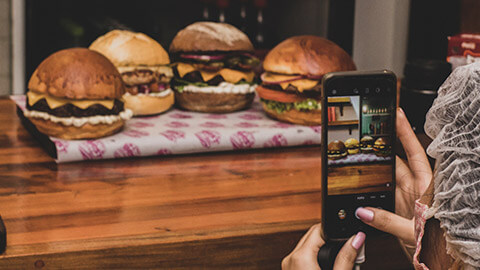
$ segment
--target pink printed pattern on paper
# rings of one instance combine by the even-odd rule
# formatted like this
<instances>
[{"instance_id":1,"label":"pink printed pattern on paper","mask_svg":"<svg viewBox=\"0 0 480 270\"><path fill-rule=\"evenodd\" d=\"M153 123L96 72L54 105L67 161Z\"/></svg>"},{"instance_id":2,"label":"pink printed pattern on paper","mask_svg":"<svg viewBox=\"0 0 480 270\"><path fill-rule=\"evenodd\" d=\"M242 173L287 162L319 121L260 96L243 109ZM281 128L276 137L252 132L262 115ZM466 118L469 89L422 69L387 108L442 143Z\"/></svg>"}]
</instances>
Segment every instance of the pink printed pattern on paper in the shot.
<instances>
[{"instance_id":1,"label":"pink printed pattern on paper","mask_svg":"<svg viewBox=\"0 0 480 270\"><path fill-rule=\"evenodd\" d=\"M69 142L68 141L60 140L53 140L53 141L55 144L57 151L57 153L68 153Z\"/></svg>"},{"instance_id":2,"label":"pink printed pattern on paper","mask_svg":"<svg viewBox=\"0 0 480 270\"><path fill-rule=\"evenodd\" d=\"M162 135L169 140L173 142L175 142L179 139L181 139L185 138L185 133L182 131L171 130L167 130L165 131L160 133L160 135Z\"/></svg>"},{"instance_id":3,"label":"pink printed pattern on paper","mask_svg":"<svg viewBox=\"0 0 480 270\"><path fill-rule=\"evenodd\" d=\"M157 155L169 155L173 154L171 150L166 148L161 148L163 149L160 149L157 151Z\"/></svg>"},{"instance_id":4,"label":"pink printed pattern on paper","mask_svg":"<svg viewBox=\"0 0 480 270\"><path fill-rule=\"evenodd\" d=\"M310 126L311 129L316 133L322 134L321 133L321 126Z\"/></svg>"},{"instance_id":5,"label":"pink printed pattern on paper","mask_svg":"<svg viewBox=\"0 0 480 270\"><path fill-rule=\"evenodd\" d=\"M200 132L197 132L195 135L199 140L201 144L204 148L210 148L215 144L220 144L220 142L221 136L219 132L215 131L208 130L204 130Z\"/></svg>"},{"instance_id":6,"label":"pink printed pattern on paper","mask_svg":"<svg viewBox=\"0 0 480 270\"><path fill-rule=\"evenodd\" d=\"M203 118L212 119L226 119L227 117L227 115L219 114L211 114L207 115Z\"/></svg>"},{"instance_id":7,"label":"pink printed pattern on paper","mask_svg":"<svg viewBox=\"0 0 480 270\"><path fill-rule=\"evenodd\" d=\"M264 144L264 147L276 147L287 146L288 144L287 140L283 134L276 134L269 140Z\"/></svg>"},{"instance_id":8,"label":"pink printed pattern on paper","mask_svg":"<svg viewBox=\"0 0 480 270\"><path fill-rule=\"evenodd\" d=\"M177 121L173 121L164 125L172 128L178 128L189 127L189 124L182 122Z\"/></svg>"},{"instance_id":9,"label":"pink printed pattern on paper","mask_svg":"<svg viewBox=\"0 0 480 270\"><path fill-rule=\"evenodd\" d=\"M141 152L138 146L132 143L125 143L122 148L117 149L114 153L114 157L116 158L131 157L137 156L141 156Z\"/></svg>"},{"instance_id":10,"label":"pink printed pattern on paper","mask_svg":"<svg viewBox=\"0 0 480 270\"><path fill-rule=\"evenodd\" d=\"M271 125L272 128L281 128L283 129L295 127L295 125L287 123L282 122L278 122L276 123Z\"/></svg>"},{"instance_id":11,"label":"pink printed pattern on paper","mask_svg":"<svg viewBox=\"0 0 480 270\"><path fill-rule=\"evenodd\" d=\"M252 132L244 131L240 131L233 134L230 138L230 140L234 149L245 149L252 148L255 142L255 139Z\"/></svg>"},{"instance_id":12,"label":"pink printed pattern on paper","mask_svg":"<svg viewBox=\"0 0 480 270\"><path fill-rule=\"evenodd\" d=\"M314 143L314 141L312 140L307 140L303 142L302 145L313 145Z\"/></svg>"},{"instance_id":13,"label":"pink printed pattern on paper","mask_svg":"<svg viewBox=\"0 0 480 270\"><path fill-rule=\"evenodd\" d=\"M224 125L219 123L211 122L207 122L200 124L201 127L210 128L224 127Z\"/></svg>"},{"instance_id":14,"label":"pink printed pattern on paper","mask_svg":"<svg viewBox=\"0 0 480 270\"><path fill-rule=\"evenodd\" d=\"M254 128L259 127L259 125L254 123L246 122L240 122L235 125L236 127L245 128Z\"/></svg>"},{"instance_id":15,"label":"pink printed pattern on paper","mask_svg":"<svg viewBox=\"0 0 480 270\"><path fill-rule=\"evenodd\" d=\"M83 159L85 160L102 159L106 151L106 148L102 141L96 140L87 140L89 141L82 142L78 147Z\"/></svg>"},{"instance_id":16,"label":"pink printed pattern on paper","mask_svg":"<svg viewBox=\"0 0 480 270\"><path fill-rule=\"evenodd\" d=\"M138 128L153 127L154 125L153 123L143 122L132 122L134 123L129 123L128 126Z\"/></svg>"},{"instance_id":17,"label":"pink printed pattern on paper","mask_svg":"<svg viewBox=\"0 0 480 270\"><path fill-rule=\"evenodd\" d=\"M258 120L263 119L263 116L256 113L248 113L244 114L238 117L246 120Z\"/></svg>"},{"instance_id":18,"label":"pink printed pattern on paper","mask_svg":"<svg viewBox=\"0 0 480 270\"><path fill-rule=\"evenodd\" d=\"M125 135L133 138L137 138L149 136L149 133L145 131L135 130L127 130L122 133Z\"/></svg>"},{"instance_id":19,"label":"pink printed pattern on paper","mask_svg":"<svg viewBox=\"0 0 480 270\"><path fill-rule=\"evenodd\" d=\"M188 114L184 113L173 113L175 114L170 114L169 116L170 118L181 119L187 119L192 118L192 116Z\"/></svg>"}]
</instances>

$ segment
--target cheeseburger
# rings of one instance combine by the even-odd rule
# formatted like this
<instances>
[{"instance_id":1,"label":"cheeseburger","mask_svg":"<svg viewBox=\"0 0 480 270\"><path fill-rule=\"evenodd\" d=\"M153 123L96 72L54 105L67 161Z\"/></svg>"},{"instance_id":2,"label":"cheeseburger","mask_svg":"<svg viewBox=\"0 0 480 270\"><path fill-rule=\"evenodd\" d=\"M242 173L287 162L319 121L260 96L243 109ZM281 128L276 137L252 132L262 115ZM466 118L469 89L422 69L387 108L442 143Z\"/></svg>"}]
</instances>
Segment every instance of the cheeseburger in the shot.
<instances>
[{"instance_id":1,"label":"cheeseburger","mask_svg":"<svg viewBox=\"0 0 480 270\"><path fill-rule=\"evenodd\" d=\"M346 157L347 155L347 150L344 143L342 141L336 140L329 143L327 149L327 155L328 159L335 160L341 159Z\"/></svg>"},{"instance_id":2,"label":"cheeseburger","mask_svg":"<svg viewBox=\"0 0 480 270\"><path fill-rule=\"evenodd\" d=\"M321 80L324 74L331 72L353 70L357 69L350 56L342 49L334 43L321 37L311 36L296 36L281 42L268 53L263 63L264 72L261 76L262 84L255 89L261 99L264 110L271 117L281 121L304 125L321 125Z\"/></svg>"},{"instance_id":3,"label":"cheeseburger","mask_svg":"<svg viewBox=\"0 0 480 270\"><path fill-rule=\"evenodd\" d=\"M388 157L391 153L391 146L389 141L388 138L384 138L380 137L375 142L373 146L373 150L376 156L383 157Z\"/></svg>"},{"instance_id":4,"label":"cheeseburger","mask_svg":"<svg viewBox=\"0 0 480 270\"><path fill-rule=\"evenodd\" d=\"M167 53L159 43L142 33L136 33L124 30L114 30L98 38L90 45L89 49L99 52L107 57L118 69L126 86L126 93L124 96L126 108L131 109L136 116L158 114L167 110L174 104L174 95L170 88L169 84L172 76L172 71L169 66L170 60Z\"/></svg>"},{"instance_id":5,"label":"cheeseburger","mask_svg":"<svg viewBox=\"0 0 480 270\"><path fill-rule=\"evenodd\" d=\"M255 89L253 68L259 64L259 60L252 55L254 48L248 37L242 32L233 26L225 23L203 22L195 22L177 33L172 42L169 50L175 62L173 66L174 78L171 83L175 93L176 104L180 107L187 110L202 112L225 113L239 110L249 107L254 99Z\"/></svg>"},{"instance_id":6,"label":"cheeseburger","mask_svg":"<svg viewBox=\"0 0 480 270\"><path fill-rule=\"evenodd\" d=\"M132 112L124 107L122 96L125 90L121 77L114 65L104 56L96 52L82 48L60 50L46 58L37 68L30 79L28 86L25 115L37 128L41 132L54 137L65 139L90 139L108 136L121 130L125 121L132 117Z\"/></svg>"},{"instance_id":7,"label":"cheeseburger","mask_svg":"<svg viewBox=\"0 0 480 270\"><path fill-rule=\"evenodd\" d=\"M360 151L363 153L371 153L373 150L374 139L372 137L368 136L365 136L361 138L360 143Z\"/></svg>"},{"instance_id":8,"label":"cheeseburger","mask_svg":"<svg viewBox=\"0 0 480 270\"><path fill-rule=\"evenodd\" d=\"M345 146L347 149L348 154L351 155L358 154L359 152L359 142L357 139L353 138L350 138L345 141Z\"/></svg>"}]
</instances>

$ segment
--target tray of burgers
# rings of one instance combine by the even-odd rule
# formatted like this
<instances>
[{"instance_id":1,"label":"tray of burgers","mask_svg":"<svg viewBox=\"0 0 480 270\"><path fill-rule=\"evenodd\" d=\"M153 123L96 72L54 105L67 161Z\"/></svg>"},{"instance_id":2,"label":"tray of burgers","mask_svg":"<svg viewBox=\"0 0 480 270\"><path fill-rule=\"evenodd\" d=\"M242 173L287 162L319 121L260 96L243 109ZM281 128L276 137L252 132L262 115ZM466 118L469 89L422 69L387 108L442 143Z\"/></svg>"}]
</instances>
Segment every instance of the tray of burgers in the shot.
<instances>
[{"instance_id":1,"label":"tray of burgers","mask_svg":"<svg viewBox=\"0 0 480 270\"><path fill-rule=\"evenodd\" d=\"M254 49L248 37L235 27L223 23L197 22L178 32L172 42L168 53L153 39L143 34L124 30L114 30L98 38L88 48L74 48L61 50L47 57L36 69L30 79L26 95L12 96L23 124L58 163L85 160L180 154L219 151L238 151L248 149L320 144L320 127L321 121L320 94L321 79L324 73L345 70L353 70L355 66L348 54L335 44L323 38L312 36L300 36L287 39L271 50L263 61L263 74L257 77L254 71L260 62L253 54Z\"/></svg>"}]
</instances>

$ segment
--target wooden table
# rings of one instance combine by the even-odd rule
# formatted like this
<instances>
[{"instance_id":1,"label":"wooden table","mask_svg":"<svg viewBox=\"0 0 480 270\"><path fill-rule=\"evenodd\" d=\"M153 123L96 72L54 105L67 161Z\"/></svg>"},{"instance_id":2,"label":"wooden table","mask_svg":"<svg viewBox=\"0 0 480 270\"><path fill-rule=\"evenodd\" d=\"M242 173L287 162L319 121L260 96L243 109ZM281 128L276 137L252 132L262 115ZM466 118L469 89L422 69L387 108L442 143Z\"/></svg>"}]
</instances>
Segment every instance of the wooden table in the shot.
<instances>
[{"instance_id":1,"label":"wooden table","mask_svg":"<svg viewBox=\"0 0 480 270\"><path fill-rule=\"evenodd\" d=\"M306 230L312 225L320 221L320 147L299 147L293 148L115 160L61 164L56 164L22 126L17 116L14 103L6 98L0 98L0 211L7 229L7 250L0 258L0 269L59 268L107 268L230 269L238 268L279 269L282 258L289 253ZM406 269L409 265L392 236L367 240L367 262L364 269L399 269Z\"/></svg>"}]
</instances>

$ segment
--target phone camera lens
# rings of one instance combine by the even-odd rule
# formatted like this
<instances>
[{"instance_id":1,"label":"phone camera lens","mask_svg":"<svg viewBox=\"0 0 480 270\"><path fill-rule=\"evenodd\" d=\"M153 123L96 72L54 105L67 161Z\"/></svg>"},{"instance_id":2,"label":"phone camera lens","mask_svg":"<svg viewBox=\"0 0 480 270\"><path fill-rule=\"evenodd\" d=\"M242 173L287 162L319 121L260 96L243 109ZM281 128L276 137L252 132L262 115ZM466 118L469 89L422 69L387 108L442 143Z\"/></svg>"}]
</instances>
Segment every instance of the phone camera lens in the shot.
<instances>
[{"instance_id":1,"label":"phone camera lens","mask_svg":"<svg viewBox=\"0 0 480 270\"><path fill-rule=\"evenodd\" d=\"M331 91L332 95L336 95L337 94L337 90L334 89Z\"/></svg>"},{"instance_id":2,"label":"phone camera lens","mask_svg":"<svg viewBox=\"0 0 480 270\"><path fill-rule=\"evenodd\" d=\"M380 93L380 91L381 91L379 87L378 86L375 90L376 93Z\"/></svg>"},{"instance_id":3,"label":"phone camera lens","mask_svg":"<svg viewBox=\"0 0 480 270\"><path fill-rule=\"evenodd\" d=\"M360 91L356 88L352 90L354 91L353 92L354 94L358 94L359 92Z\"/></svg>"}]
</instances>

